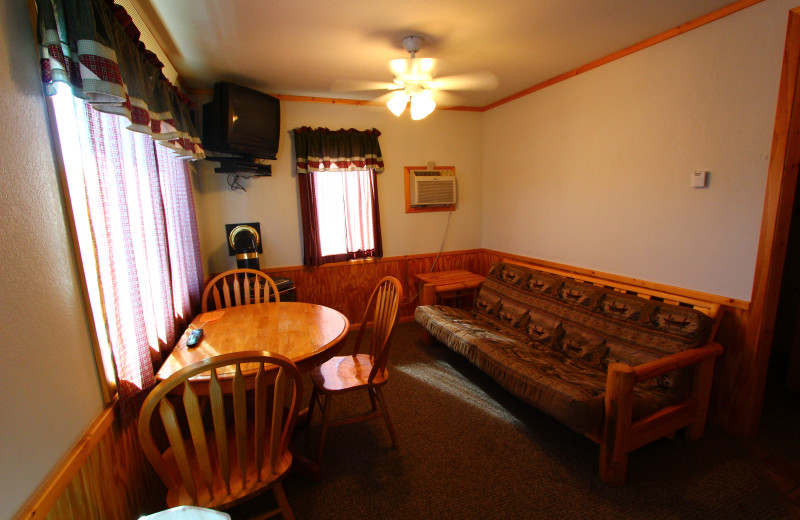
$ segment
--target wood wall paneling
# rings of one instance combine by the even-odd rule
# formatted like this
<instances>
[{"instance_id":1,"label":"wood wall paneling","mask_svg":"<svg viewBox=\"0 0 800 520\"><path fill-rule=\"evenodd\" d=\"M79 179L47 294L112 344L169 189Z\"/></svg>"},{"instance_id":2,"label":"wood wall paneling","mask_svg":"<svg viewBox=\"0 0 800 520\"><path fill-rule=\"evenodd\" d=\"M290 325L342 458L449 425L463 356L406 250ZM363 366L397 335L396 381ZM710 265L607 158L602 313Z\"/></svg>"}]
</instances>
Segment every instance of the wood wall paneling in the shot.
<instances>
[{"instance_id":1,"label":"wood wall paneling","mask_svg":"<svg viewBox=\"0 0 800 520\"><path fill-rule=\"evenodd\" d=\"M763 343L771 330L761 330L760 322L754 321L754 312L762 314L764 307L752 310L750 302L665 285L625 276L599 272L595 270L566 265L494 250L476 249L435 254L412 255L367 261L355 261L327 265L317 268L299 266L264 270L270 275L288 277L296 282L298 299L334 308L345 314L355 327L362 319L363 307L370 293L381 277L391 275L401 280L404 292L404 302L401 308L401 321L411 321L418 299L418 284L414 275L431 271L432 267L437 271L461 269L485 275L493 263L508 259L562 269L578 273L599 276L639 287L669 292L720 304L724 310L724 315L717 337L725 350L716 363L709 416L710 425L741 436L752 436L757 429L770 345ZM753 295L758 295L761 282L756 281ZM777 209L765 210L765 215L777 213ZM762 341L762 346L758 347L756 341Z\"/></svg>"},{"instance_id":2,"label":"wood wall paneling","mask_svg":"<svg viewBox=\"0 0 800 520\"><path fill-rule=\"evenodd\" d=\"M140 449L135 423L122 428L114 412L114 408L110 407L104 411L93 425L14 518L18 520L30 520L42 518L49 520L127 520L164 509L165 489Z\"/></svg>"},{"instance_id":3,"label":"wood wall paneling","mask_svg":"<svg viewBox=\"0 0 800 520\"><path fill-rule=\"evenodd\" d=\"M317 268L297 267L267 269L263 270L271 276L290 278L296 283L297 300L331 307L341 312L355 325L360 323L368 297L380 279L385 276L392 276L401 281L404 294L404 300L400 310L400 318L407 318L413 315L418 297L418 284L414 274L429 272L434 264L437 271L456 269L462 269L484 274L488 271L488 267L484 267L483 250L466 250L454 252L444 252L440 255L432 254L402 256L372 260L359 260L325 265Z\"/></svg>"}]
</instances>

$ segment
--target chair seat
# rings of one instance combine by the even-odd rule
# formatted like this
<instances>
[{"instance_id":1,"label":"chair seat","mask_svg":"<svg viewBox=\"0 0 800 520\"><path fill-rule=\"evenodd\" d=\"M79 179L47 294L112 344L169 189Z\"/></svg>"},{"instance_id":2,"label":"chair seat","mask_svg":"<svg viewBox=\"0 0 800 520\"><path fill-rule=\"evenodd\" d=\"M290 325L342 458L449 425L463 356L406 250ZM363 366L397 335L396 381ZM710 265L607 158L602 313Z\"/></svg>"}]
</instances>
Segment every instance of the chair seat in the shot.
<instances>
[{"instance_id":1,"label":"chair seat","mask_svg":"<svg viewBox=\"0 0 800 520\"><path fill-rule=\"evenodd\" d=\"M317 388L325 392L333 392L349 390L362 386L370 385L368 380L373 364L368 354L358 354L354 356L338 356L315 368L312 372L312 380ZM372 382L372 386L385 384L388 379L388 370L384 369L378 372Z\"/></svg>"}]
</instances>

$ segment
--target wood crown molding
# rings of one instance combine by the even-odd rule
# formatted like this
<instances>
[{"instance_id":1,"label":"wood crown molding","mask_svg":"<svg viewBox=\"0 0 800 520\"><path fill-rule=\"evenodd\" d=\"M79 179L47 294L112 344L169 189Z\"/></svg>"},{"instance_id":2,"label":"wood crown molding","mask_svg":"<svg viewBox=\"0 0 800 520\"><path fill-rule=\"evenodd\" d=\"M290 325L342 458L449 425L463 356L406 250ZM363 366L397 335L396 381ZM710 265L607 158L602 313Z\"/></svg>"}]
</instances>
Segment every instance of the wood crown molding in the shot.
<instances>
[{"instance_id":1,"label":"wood crown molding","mask_svg":"<svg viewBox=\"0 0 800 520\"><path fill-rule=\"evenodd\" d=\"M489 110L571 78L627 56L720 19L756 4L763 2L765 0L738 0L738 1L652 37L562 74L483 107L481 111Z\"/></svg>"},{"instance_id":2,"label":"wood crown molding","mask_svg":"<svg viewBox=\"0 0 800 520\"><path fill-rule=\"evenodd\" d=\"M482 107L455 106L447 107L436 106L438 110L484 112L505 104L599 67L607 64L715 21L762 2L765 0L738 0L730 4L700 17L608 55L544 81L519 92ZM372 100L362 100L271 94L284 101L325 103L364 106L383 106L383 103ZM201 91L193 88L190 93L206 93L211 91Z\"/></svg>"}]
</instances>

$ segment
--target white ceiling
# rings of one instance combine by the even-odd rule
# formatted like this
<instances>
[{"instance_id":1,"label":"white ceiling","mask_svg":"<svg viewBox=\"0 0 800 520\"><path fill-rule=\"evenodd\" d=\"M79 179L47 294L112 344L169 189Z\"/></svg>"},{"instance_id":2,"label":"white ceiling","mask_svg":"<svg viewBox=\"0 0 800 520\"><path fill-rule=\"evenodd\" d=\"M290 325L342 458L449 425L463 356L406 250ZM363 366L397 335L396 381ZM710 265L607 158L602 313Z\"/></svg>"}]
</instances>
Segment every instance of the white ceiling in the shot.
<instances>
[{"instance_id":1,"label":"white ceiling","mask_svg":"<svg viewBox=\"0 0 800 520\"><path fill-rule=\"evenodd\" d=\"M489 91L457 91L458 97L439 100L442 104L482 107L728 5L730 0L415 0L133 0L141 14L177 70L187 88L208 89L217 81L232 81L267 93L338 98L375 99L385 92L337 93L330 88L336 79L392 81L388 60L408 57L400 41L407 35L420 35L426 40L417 56L438 58L437 76L489 70L498 77L498 87Z\"/></svg>"}]
</instances>

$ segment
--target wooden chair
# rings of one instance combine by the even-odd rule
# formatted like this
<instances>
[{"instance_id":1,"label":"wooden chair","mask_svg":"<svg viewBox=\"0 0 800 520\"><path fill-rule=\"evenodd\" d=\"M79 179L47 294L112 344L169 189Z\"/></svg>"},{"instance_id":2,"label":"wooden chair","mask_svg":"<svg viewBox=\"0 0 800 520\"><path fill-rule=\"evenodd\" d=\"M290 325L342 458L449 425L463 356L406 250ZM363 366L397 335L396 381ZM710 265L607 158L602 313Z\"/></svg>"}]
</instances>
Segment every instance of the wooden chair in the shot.
<instances>
[{"instance_id":1,"label":"wooden chair","mask_svg":"<svg viewBox=\"0 0 800 520\"><path fill-rule=\"evenodd\" d=\"M286 357L264 351L246 351L212 357L184 368L157 385L145 400L140 412L138 428L141 445L146 456L167 488L166 507L186 505L225 510L271 488L279 507L258 518L282 513L284 518L294 518L280 482L290 469L292 457L288 444L294 428L302 396L302 378L296 366ZM160 449L153 436L154 415L159 417L168 441ZM193 385L207 386L208 397L200 399ZM232 379L220 381L218 369L229 374L233 371ZM254 388L249 400L246 388ZM223 384L231 389L230 393L223 391ZM226 412L234 418L226 422Z\"/></svg>"},{"instance_id":2,"label":"wooden chair","mask_svg":"<svg viewBox=\"0 0 800 520\"><path fill-rule=\"evenodd\" d=\"M245 305L270 301L269 295L271 289L275 303L280 301L279 293L276 285L270 277L261 271L253 269L234 269L220 274L215 277L206 285L202 298L202 312L207 312L209 308L209 300L213 299L214 309L220 309L233 306Z\"/></svg>"},{"instance_id":3,"label":"wooden chair","mask_svg":"<svg viewBox=\"0 0 800 520\"><path fill-rule=\"evenodd\" d=\"M402 288L400 282L392 277L384 277L372 292L361 322L362 325L357 334L352 355L335 357L313 370L311 375L313 386L307 419L310 422L316 404L319 403L322 413L322 423L316 464L318 468L321 463L327 431L330 427L383 417L392 440L393 447L398 448L396 435L389 416L381 389L388 381L388 373L386 365L391 337L399 315L399 303L402 299ZM330 416L331 404L333 396L341 393L360 390L367 391L372 405L372 410L362 415L331 421ZM362 340L367 327L372 329L371 339L368 352L360 353Z\"/></svg>"}]
</instances>

